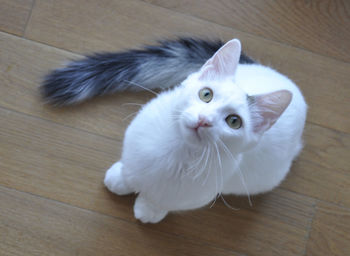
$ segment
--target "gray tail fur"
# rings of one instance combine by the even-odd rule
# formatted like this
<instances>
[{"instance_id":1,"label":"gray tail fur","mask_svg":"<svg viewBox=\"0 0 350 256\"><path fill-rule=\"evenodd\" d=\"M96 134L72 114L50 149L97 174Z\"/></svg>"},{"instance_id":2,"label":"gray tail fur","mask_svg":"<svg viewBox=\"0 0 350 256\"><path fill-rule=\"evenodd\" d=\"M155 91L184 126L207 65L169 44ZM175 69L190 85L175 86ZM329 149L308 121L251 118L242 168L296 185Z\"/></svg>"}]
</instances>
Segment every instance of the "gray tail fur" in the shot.
<instances>
[{"instance_id":1,"label":"gray tail fur","mask_svg":"<svg viewBox=\"0 0 350 256\"><path fill-rule=\"evenodd\" d=\"M48 102L54 105L64 105L75 104L95 96L113 93L119 91L132 90L153 89L158 88L162 89L171 87L180 84L190 74L198 70L223 44L220 40L212 41L190 38L180 38L176 40L170 40L160 41L158 45L152 46L145 46L144 49L113 53L97 53L93 55L84 57L83 59L70 62L66 67L52 71L45 77L40 89L43 96ZM254 63L254 61L246 55L242 54L240 59L240 63Z\"/></svg>"}]
</instances>

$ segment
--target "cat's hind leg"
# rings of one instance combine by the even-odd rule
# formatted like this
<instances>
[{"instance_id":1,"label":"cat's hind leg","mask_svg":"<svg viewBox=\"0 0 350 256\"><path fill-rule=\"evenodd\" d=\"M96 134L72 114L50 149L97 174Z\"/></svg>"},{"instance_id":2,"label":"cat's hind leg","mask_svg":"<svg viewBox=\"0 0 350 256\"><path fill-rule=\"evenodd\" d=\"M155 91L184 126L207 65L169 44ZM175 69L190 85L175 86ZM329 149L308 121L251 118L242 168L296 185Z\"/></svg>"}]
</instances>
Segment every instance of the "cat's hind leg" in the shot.
<instances>
[{"instance_id":1,"label":"cat's hind leg","mask_svg":"<svg viewBox=\"0 0 350 256\"><path fill-rule=\"evenodd\" d=\"M156 223L160 221L167 215L168 211L161 209L160 209L150 202L146 200L143 196L139 195L136 200L134 206L134 212L135 218L140 220L141 222L146 223Z\"/></svg>"},{"instance_id":2,"label":"cat's hind leg","mask_svg":"<svg viewBox=\"0 0 350 256\"><path fill-rule=\"evenodd\" d=\"M119 195L125 195L134 192L125 182L123 175L122 168L123 170L123 164L119 161L112 165L107 171L105 175L104 183L105 185L110 191Z\"/></svg>"}]
</instances>

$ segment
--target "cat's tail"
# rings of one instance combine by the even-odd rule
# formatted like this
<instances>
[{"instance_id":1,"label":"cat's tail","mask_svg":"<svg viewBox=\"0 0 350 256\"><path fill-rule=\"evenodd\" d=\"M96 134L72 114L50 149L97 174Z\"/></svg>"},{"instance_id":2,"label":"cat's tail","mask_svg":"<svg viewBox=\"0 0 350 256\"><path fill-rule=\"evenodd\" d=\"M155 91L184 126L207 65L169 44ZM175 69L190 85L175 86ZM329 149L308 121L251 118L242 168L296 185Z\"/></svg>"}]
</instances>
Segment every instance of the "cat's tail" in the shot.
<instances>
[{"instance_id":1,"label":"cat's tail","mask_svg":"<svg viewBox=\"0 0 350 256\"><path fill-rule=\"evenodd\" d=\"M209 41L201 39L185 38L180 38L176 40L165 40L154 46L145 46L144 49L113 53L97 53L69 63L66 67L54 70L45 77L40 89L43 96L49 103L56 105L66 105L78 103L95 96L113 93L119 91L132 90L153 89L158 88L162 89L171 87L179 84L190 74L197 71L223 44L220 40L214 41ZM242 55L239 63L253 63L253 60L243 54Z\"/></svg>"}]
</instances>

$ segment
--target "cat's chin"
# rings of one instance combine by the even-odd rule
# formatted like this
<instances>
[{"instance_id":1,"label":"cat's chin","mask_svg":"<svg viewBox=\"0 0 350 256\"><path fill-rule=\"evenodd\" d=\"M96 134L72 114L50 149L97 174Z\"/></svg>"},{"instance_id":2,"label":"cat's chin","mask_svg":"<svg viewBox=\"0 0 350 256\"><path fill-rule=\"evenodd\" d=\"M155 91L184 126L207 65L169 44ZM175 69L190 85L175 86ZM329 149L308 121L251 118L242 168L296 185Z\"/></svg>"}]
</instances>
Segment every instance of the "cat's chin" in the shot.
<instances>
[{"instance_id":1,"label":"cat's chin","mask_svg":"<svg viewBox=\"0 0 350 256\"><path fill-rule=\"evenodd\" d=\"M187 145L196 147L200 146L204 146L208 144L209 139L208 138L208 134L203 130L201 129L205 129L207 128L202 128L196 129L189 127L185 126L181 128L184 140Z\"/></svg>"}]
</instances>

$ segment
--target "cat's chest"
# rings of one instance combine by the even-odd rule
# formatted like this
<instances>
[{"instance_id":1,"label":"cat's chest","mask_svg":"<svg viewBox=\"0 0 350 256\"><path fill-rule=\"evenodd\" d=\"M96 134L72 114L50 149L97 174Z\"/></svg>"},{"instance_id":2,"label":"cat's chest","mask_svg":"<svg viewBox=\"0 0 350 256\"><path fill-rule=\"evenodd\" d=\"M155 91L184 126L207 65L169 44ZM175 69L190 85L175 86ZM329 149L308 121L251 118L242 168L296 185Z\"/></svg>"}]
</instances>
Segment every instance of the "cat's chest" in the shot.
<instances>
[{"instance_id":1,"label":"cat's chest","mask_svg":"<svg viewBox=\"0 0 350 256\"><path fill-rule=\"evenodd\" d=\"M226 152L222 150L218 149L214 147L204 147L200 150L195 151L187 148L184 148L178 152L176 156L174 156L180 164L181 172L181 179L185 179L202 184L204 184L213 180L220 185L220 182L233 175L239 166L238 166L241 160L241 155L235 156L230 152Z\"/></svg>"}]
</instances>

